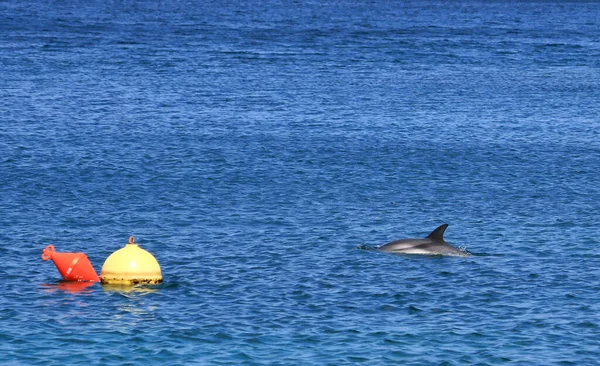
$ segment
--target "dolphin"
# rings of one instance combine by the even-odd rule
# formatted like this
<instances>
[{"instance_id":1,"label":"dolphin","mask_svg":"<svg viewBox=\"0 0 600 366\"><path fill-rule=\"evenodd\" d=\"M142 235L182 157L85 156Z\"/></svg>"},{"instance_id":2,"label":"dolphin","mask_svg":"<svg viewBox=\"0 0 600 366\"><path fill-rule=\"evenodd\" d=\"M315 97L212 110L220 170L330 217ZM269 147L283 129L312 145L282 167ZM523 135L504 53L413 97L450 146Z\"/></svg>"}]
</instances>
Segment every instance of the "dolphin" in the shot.
<instances>
[{"instance_id":1,"label":"dolphin","mask_svg":"<svg viewBox=\"0 0 600 366\"><path fill-rule=\"evenodd\" d=\"M379 250L385 252L397 254L410 254L433 255L466 256L470 256L471 254L465 250L462 250L452 246L444 240L443 235L449 224L443 224L430 233L425 239L402 239L390 242L377 248Z\"/></svg>"}]
</instances>

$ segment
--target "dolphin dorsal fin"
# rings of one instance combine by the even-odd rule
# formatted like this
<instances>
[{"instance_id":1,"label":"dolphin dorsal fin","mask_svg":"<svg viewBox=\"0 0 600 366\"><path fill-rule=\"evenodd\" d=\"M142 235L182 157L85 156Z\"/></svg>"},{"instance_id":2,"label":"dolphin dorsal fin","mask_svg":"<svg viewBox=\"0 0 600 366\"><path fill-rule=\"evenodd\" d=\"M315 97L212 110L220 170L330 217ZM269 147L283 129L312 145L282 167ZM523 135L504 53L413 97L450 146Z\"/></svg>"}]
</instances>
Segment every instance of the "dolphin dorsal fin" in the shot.
<instances>
[{"instance_id":1,"label":"dolphin dorsal fin","mask_svg":"<svg viewBox=\"0 0 600 366\"><path fill-rule=\"evenodd\" d=\"M430 239L440 241L444 241L443 235L445 231L448 226L448 224L443 224L437 228L428 235L427 238Z\"/></svg>"}]
</instances>

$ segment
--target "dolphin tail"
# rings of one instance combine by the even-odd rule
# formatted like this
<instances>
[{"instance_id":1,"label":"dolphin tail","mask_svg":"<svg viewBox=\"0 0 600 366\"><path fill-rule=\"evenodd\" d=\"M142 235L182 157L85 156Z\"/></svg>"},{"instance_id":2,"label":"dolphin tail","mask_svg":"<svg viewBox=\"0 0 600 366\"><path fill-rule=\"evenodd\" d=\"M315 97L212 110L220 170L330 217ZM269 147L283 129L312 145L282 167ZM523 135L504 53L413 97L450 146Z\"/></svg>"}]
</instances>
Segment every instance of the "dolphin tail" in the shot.
<instances>
[{"instance_id":1,"label":"dolphin tail","mask_svg":"<svg viewBox=\"0 0 600 366\"><path fill-rule=\"evenodd\" d=\"M448 226L448 224L442 224L428 235L427 238L430 239L438 241L444 241L444 240L443 236L445 231Z\"/></svg>"}]
</instances>

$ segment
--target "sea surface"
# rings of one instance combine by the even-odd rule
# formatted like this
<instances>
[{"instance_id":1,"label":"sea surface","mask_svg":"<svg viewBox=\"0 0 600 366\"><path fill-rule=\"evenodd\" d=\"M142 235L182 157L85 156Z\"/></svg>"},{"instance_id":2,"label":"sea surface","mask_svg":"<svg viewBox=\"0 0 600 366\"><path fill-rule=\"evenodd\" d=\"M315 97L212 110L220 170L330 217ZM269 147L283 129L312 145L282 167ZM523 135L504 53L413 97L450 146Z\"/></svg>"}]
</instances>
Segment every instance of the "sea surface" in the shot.
<instances>
[{"instance_id":1,"label":"sea surface","mask_svg":"<svg viewBox=\"0 0 600 366\"><path fill-rule=\"evenodd\" d=\"M0 365L598 365L600 356L600 1L386 1L382 0L148 1L58 1L0 0ZM130 235L159 260L165 282L153 287L80 286L62 281L54 265L41 259L41 251L50 243L60 252L85 252L99 274L105 258L126 244ZM447 222L446 241L474 253L472 257L404 256L368 250L396 239L425 236Z\"/></svg>"}]
</instances>

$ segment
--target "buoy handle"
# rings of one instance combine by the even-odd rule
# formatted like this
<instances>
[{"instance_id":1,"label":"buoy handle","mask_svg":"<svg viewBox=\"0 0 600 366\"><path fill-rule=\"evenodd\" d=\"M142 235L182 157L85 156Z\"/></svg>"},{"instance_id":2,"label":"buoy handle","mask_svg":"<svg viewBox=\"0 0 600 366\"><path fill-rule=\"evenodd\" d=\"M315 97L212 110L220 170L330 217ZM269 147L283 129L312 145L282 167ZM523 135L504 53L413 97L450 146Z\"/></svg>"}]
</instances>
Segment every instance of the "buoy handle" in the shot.
<instances>
[{"instance_id":1,"label":"buoy handle","mask_svg":"<svg viewBox=\"0 0 600 366\"><path fill-rule=\"evenodd\" d=\"M41 258L45 261L51 259L55 251L55 247L53 245L49 245L43 250Z\"/></svg>"},{"instance_id":2,"label":"buoy handle","mask_svg":"<svg viewBox=\"0 0 600 366\"><path fill-rule=\"evenodd\" d=\"M135 244L135 240L134 236L130 236L129 239L129 244Z\"/></svg>"}]
</instances>

